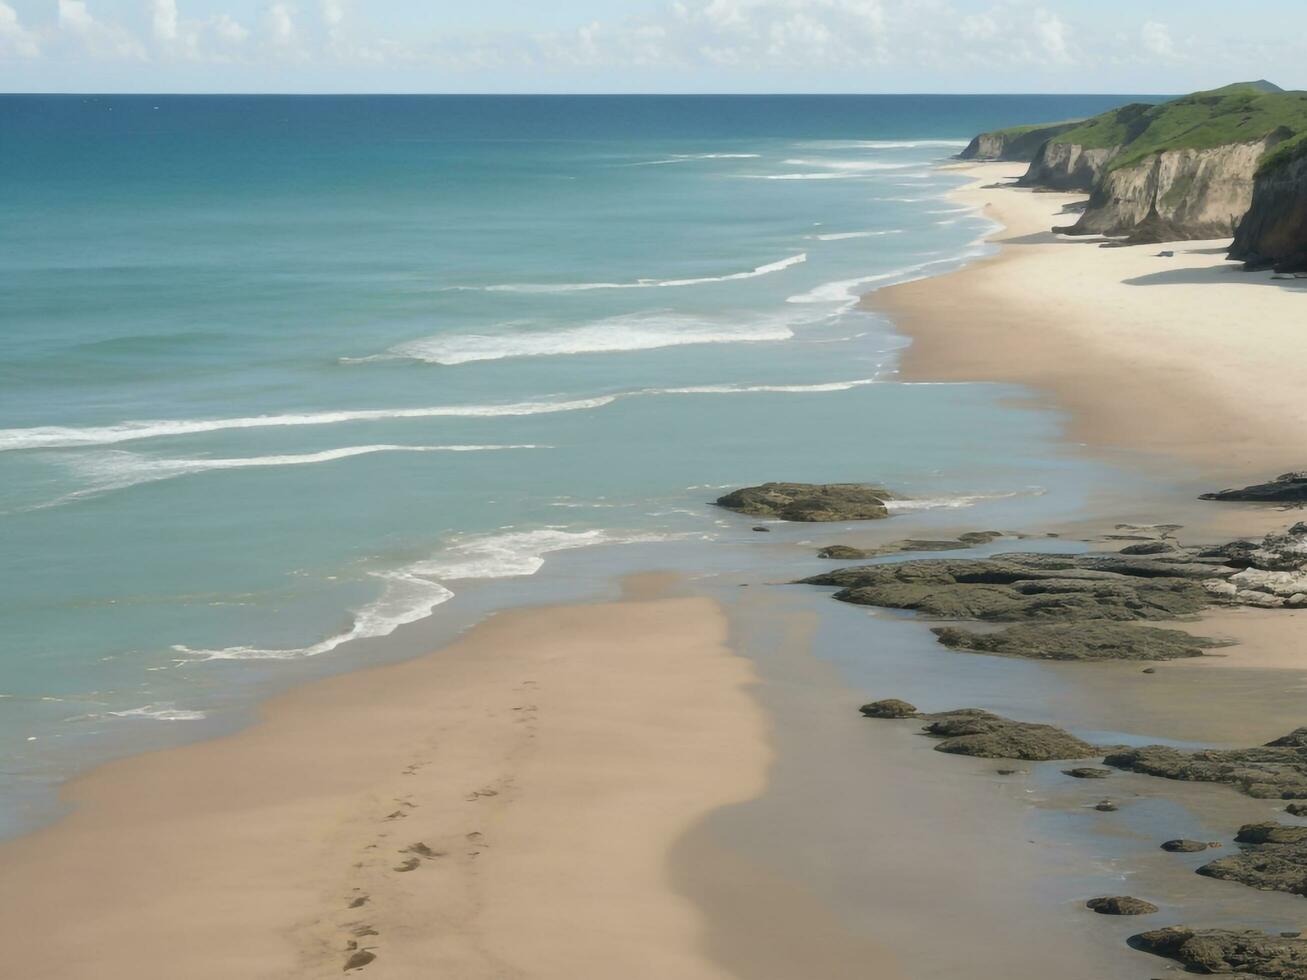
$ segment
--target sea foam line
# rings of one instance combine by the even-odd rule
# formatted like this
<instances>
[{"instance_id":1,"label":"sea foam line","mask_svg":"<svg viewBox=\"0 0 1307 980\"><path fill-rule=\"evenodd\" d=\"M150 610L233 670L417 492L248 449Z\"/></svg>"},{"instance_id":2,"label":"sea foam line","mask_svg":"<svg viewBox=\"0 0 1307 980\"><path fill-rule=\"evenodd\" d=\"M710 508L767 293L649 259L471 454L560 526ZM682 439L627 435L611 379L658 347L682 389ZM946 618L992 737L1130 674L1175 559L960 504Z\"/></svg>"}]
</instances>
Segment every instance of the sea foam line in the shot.
<instances>
[{"instance_id":1,"label":"sea foam line","mask_svg":"<svg viewBox=\"0 0 1307 980\"><path fill-rule=\"evenodd\" d=\"M355 612L350 628L311 645L292 648L272 648L237 646L219 649L195 649L181 644L171 647L188 661L241 660L288 660L321 655L353 640L384 637L403 625L425 618L438 606L455 597L454 591L441 582L527 576L535 574L545 563L547 555L566 550L608 544L624 544L672 540L679 536L597 530L571 531L559 528L546 528L534 530L460 536L454 539L437 555L395 570L368 573L382 583L382 594Z\"/></svg>"},{"instance_id":2,"label":"sea foam line","mask_svg":"<svg viewBox=\"0 0 1307 980\"><path fill-rule=\"evenodd\" d=\"M835 241L879 237L903 233L903 229L890 229L886 230L859 231L818 234L806 236L809 240L828 241Z\"/></svg>"},{"instance_id":3,"label":"sea foam line","mask_svg":"<svg viewBox=\"0 0 1307 980\"><path fill-rule=\"evenodd\" d=\"M383 409L327 411L210 419L128 421L112 425L82 427L58 426L0 429L0 451L106 445L141 439L186 435L233 429L322 425L352 422L441 417L508 417L586 410L610 404L614 399L612 395L591 398L555 401L540 401L498 404L480 404Z\"/></svg>"},{"instance_id":4,"label":"sea foam line","mask_svg":"<svg viewBox=\"0 0 1307 980\"><path fill-rule=\"evenodd\" d=\"M525 293L561 293L606 290L682 287L751 279L776 273L807 261L807 253L800 253L776 261L758 266L750 270L726 275L664 280L644 278L629 282L554 283L514 283L479 286L450 286L446 290Z\"/></svg>"}]
</instances>

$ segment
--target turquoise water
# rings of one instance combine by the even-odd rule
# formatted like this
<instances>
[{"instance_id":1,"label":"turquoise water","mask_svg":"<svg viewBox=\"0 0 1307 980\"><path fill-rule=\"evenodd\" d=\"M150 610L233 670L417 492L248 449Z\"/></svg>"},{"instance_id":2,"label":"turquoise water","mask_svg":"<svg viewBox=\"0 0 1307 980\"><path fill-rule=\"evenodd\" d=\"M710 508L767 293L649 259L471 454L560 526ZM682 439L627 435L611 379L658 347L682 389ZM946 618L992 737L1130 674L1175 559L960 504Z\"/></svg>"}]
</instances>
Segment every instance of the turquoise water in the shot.
<instances>
[{"instance_id":1,"label":"turquoise water","mask_svg":"<svg viewBox=\"0 0 1307 980\"><path fill-rule=\"evenodd\" d=\"M748 525L707 505L721 487L771 479L880 480L918 498L906 508L954 508L1012 499L1036 513L1075 507L1087 490L1083 467L1055 452L1056 419L1006 407L991 386L898 384L894 354L905 342L883 318L853 309L857 294L949 270L984 252L988 221L943 199L960 178L935 168L982 128L1100 111L1125 97L1069 97L394 98L0 97L0 228L0 639L0 826L105 741L150 741L222 714L299 661L351 657L351 643L451 609L475 583L531 576L561 553L600 545L715 541Z\"/></svg>"}]
</instances>

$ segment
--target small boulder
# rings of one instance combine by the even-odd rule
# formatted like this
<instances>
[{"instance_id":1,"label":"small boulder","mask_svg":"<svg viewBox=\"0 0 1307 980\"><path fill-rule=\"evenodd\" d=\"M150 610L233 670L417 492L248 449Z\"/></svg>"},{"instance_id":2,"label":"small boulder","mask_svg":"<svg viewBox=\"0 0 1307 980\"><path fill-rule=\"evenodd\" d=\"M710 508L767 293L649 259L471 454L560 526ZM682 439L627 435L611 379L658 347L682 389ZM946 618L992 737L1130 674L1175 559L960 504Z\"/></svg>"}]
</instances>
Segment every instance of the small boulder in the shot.
<instances>
[{"instance_id":1,"label":"small boulder","mask_svg":"<svg viewBox=\"0 0 1307 980\"><path fill-rule=\"evenodd\" d=\"M715 502L719 506L752 516L778 518L789 521L810 522L827 522L883 519L890 515L884 502L897 496L886 489L865 484L810 484L773 482L757 486L738 489L719 497Z\"/></svg>"},{"instance_id":2,"label":"small boulder","mask_svg":"<svg viewBox=\"0 0 1307 980\"><path fill-rule=\"evenodd\" d=\"M1106 778L1111 775L1112 769L1093 767L1078 767L1076 768L1062 770L1063 774L1079 779L1101 779Z\"/></svg>"},{"instance_id":3,"label":"small boulder","mask_svg":"<svg viewBox=\"0 0 1307 980\"><path fill-rule=\"evenodd\" d=\"M866 717L888 719L901 719L917 716L917 708L908 702L898 699L885 699L862 705L860 711Z\"/></svg>"},{"instance_id":4,"label":"small boulder","mask_svg":"<svg viewBox=\"0 0 1307 980\"><path fill-rule=\"evenodd\" d=\"M1307 803L1289 803L1285 808L1287 813L1293 816L1300 817L1307 817Z\"/></svg>"},{"instance_id":5,"label":"small boulder","mask_svg":"<svg viewBox=\"0 0 1307 980\"><path fill-rule=\"evenodd\" d=\"M762 533L770 533L771 529L767 527L763 526L754 526L751 531Z\"/></svg>"},{"instance_id":6,"label":"small boulder","mask_svg":"<svg viewBox=\"0 0 1307 980\"><path fill-rule=\"evenodd\" d=\"M1110 800L1103 800L1094 805L1094 809L1101 812L1114 812L1118 810L1117 804Z\"/></svg>"},{"instance_id":7,"label":"small boulder","mask_svg":"<svg viewBox=\"0 0 1307 980\"><path fill-rule=\"evenodd\" d=\"M1151 914L1159 911L1157 906L1147 901L1129 896L1114 896L1092 899L1086 902L1086 907L1099 914L1108 915L1138 915Z\"/></svg>"},{"instance_id":8,"label":"small boulder","mask_svg":"<svg viewBox=\"0 0 1307 980\"><path fill-rule=\"evenodd\" d=\"M1161 849L1169 852L1188 853L1198 852L1207 850L1211 844L1207 842L1189 839L1172 839L1164 842L1160 845Z\"/></svg>"}]
</instances>

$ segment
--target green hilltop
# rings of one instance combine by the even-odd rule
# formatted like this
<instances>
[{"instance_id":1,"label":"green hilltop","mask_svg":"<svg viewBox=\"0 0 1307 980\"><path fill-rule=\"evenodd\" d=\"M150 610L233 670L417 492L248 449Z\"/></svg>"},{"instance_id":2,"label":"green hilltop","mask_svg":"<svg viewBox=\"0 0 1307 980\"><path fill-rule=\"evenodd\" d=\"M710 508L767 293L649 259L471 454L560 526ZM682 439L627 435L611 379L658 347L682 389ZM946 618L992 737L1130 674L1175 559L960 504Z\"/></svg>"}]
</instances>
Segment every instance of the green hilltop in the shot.
<instances>
[{"instance_id":1,"label":"green hilltop","mask_svg":"<svg viewBox=\"0 0 1307 980\"><path fill-rule=\"evenodd\" d=\"M1075 144L1090 148L1125 147L1107 166L1110 171L1130 166L1154 154L1174 149L1200 149L1257 140L1279 131L1295 145L1299 155L1307 149L1302 137L1307 134L1307 92L1287 92L1263 79L1187 95L1159 105L1133 103L1095 116L1078 126L1053 137L1050 142ZM1283 164L1278 158L1288 147L1284 145L1269 155L1262 166Z\"/></svg>"}]
</instances>

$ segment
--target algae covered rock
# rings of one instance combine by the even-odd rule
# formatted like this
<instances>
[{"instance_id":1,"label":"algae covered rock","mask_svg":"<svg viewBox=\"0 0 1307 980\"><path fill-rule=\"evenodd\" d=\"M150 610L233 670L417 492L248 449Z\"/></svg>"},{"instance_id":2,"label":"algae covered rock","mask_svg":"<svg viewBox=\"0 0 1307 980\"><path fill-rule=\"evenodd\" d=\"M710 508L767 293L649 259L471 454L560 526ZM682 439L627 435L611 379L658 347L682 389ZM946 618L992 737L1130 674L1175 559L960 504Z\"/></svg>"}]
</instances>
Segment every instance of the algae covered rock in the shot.
<instances>
[{"instance_id":1,"label":"algae covered rock","mask_svg":"<svg viewBox=\"0 0 1307 980\"><path fill-rule=\"evenodd\" d=\"M898 699L890 698L862 705L859 711L866 717L889 719L899 719L917 716L917 708L908 702Z\"/></svg>"},{"instance_id":2,"label":"algae covered rock","mask_svg":"<svg viewBox=\"0 0 1307 980\"><path fill-rule=\"evenodd\" d=\"M1104 760L1107 766L1176 780L1232 784L1250 797L1268 799L1307 799L1307 745L1301 745L1305 730L1298 730L1263 746L1244 749L1216 749L1189 751L1158 745L1122 749L1109 753Z\"/></svg>"},{"instance_id":3,"label":"algae covered rock","mask_svg":"<svg viewBox=\"0 0 1307 980\"><path fill-rule=\"evenodd\" d=\"M1307 827L1291 826L1270 822L1242 826L1235 839L1240 846L1239 851L1211 862L1199 868L1198 873L1205 876L1239 883L1262 890L1280 891L1298 895L1307 895Z\"/></svg>"},{"instance_id":4,"label":"algae covered rock","mask_svg":"<svg viewBox=\"0 0 1307 980\"><path fill-rule=\"evenodd\" d=\"M1285 473L1268 482L1240 488L1202 494L1199 498L1205 500L1286 503L1298 503L1307 502L1307 471Z\"/></svg>"},{"instance_id":5,"label":"algae covered rock","mask_svg":"<svg viewBox=\"0 0 1307 980\"><path fill-rule=\"evenodd\" d=\"M1194 853L1204 851L1213 845L1209 842L1182 838L1165 841L1160 846L1162 850L1177 853Z\"/></svg>"},{"instance_id":6,"label":"algae covered rock","mask_svg":"<svg viewBox=\"0 0 1307 980\"><path fill-rule=\"evenodd\" d=\"M1098 754L1095 747L1054 726L1016 721L979 709L963 709L927 716L929 720L922 731L941 740L935 747L936 751L985 758L1016 759L1031 761L1066 760L1086 758Z\"/></svg>"},{"instance_id":7,"label":"algae covered rock","mask_svg":"<svg viewBox=\"0 0 1307 980\"><path fill-rule=\"evenodd\" d=\"M951 649L1023 658L1068 661L1097 661L1114 660L1155 661L1202 656L1204 649L1217 645L1215 641L1195 636L1179 630L1132 625L1118 622L1076 622L1068 623L1017 625L994 632L983 633L955 628L937 628L933 631L943 645Z\"/></svg>"},{"instance_id":8,"label":"algae covered rock","mask_svg":"<svg viewBox=\"0 0 1307 980\"><path fill-rule=\"evenodd\" d=\"M735 490L718 498L715 504L747 515L801 522L828 522L884 519L890 515L884 501L895 499L896 495L884 488L863 484L812 484L775 482Z\"/></svg>"},{"instance_id":9,"label":"algae covered rock","mask_svg":"<svg viewBox=\"0 0 1307 980\"><path fill-rule=\"evenodd\" d=\"M1134 948L1178 961L1192 972L1210 974L1231 974L1267 978L1271 980L1303 980L1307 975L1307 940L1297 937L1274 936L1257 930L1215 929L1195 929L1184 926L1173 926L1139 934L1130 938L1129 943Z\"/></svg>"}]
</instances>

